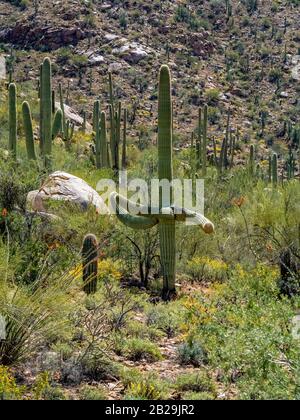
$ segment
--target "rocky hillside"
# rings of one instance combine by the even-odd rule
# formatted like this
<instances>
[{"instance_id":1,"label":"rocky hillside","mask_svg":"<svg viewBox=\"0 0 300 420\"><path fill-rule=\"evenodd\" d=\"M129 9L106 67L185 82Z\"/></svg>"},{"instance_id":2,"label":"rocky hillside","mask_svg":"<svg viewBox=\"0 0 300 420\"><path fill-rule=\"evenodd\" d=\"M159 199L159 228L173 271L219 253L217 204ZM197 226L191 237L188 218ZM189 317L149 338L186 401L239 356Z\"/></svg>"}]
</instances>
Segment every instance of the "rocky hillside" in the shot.
<instances>
[{"instance_id":1,"label":"rocky hillside","mask_svg":"<svg viewBox=\"0 0 300 420\"><path fill-rule=\"evenodd\" d=\"M169 63L173 74L176 141L183 146L189 139L197 124L197 108L205 103L209 105L210 134L221 140L226 124L226 115L229 109L232 115L232 130L239 130L242 154L245 143L257 138L262 159L266 158L265 146L271 146L280 154L285 154L286 148L281 146L293 140L286 132L285 120L295 128L299 122L300 38L299 2L295 0L279 1L260 0L160 1L129 0L99 1L63 1L50 2L42 0L38 2L26 0L14 1L0 1L0 40L4 54L13 46L15 78L18 82L37 79L37 69L43 55L50 55L55 64L55 83L62 81L65 88L69 88L69 99L72 106L79 112L86 110L91 114L93 101L97 95L105 102L107 95L107 73L113 72L118 96L128 106L133 137L142 136L153 137L153 132L156 102L156 79L159 66L163 63ZM299 140L295 129L294 140L296 144Z\"/></svg>"}]
</instances>

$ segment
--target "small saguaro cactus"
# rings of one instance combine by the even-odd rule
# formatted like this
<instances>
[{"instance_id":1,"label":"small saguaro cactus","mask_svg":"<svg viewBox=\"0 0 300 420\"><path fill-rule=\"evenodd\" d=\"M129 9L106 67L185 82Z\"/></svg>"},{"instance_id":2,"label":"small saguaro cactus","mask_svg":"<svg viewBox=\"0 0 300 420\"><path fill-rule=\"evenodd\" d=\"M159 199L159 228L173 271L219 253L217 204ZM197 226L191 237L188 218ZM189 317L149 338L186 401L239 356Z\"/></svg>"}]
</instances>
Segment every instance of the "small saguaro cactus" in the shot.
<instances>
[{"instance_id":1,"label":"small saguaro cactus","mask_svg":"<svg viewBox=\"0 0 300 420\"><path fill-rule=\"evenodd\" d=\"M60 104L62 115L62 137L66 147L66 150L71 150L72 140L74 133L74 124L70 122L71 121L66 119L65 110L62 87L60 83L59 86L59 90Z\"/></svg>"},{"instance_id":2,"label":"small saguaro cactus","mask_svg":"<svg viewBox=\"0 0 300 420\"><path fill-rule=\"evenodd\" d=\"M28 159L35 160L36 160L35 148L34 141L33 127L31 113L30 107L28 103L29 102L24 101L22 105L23 122L24 126L26 145Z\"/></svg>"},{"instance_id":3,"label":"small saguaro cactus","mask_svg":"<svg viewBox=\"0 0 300 420\"><path fill-rule=\"evenodd\" d=\"M159 204L159 208L153 212L147 207L141 206L138 215L131 214L128 211L133 203L116 193L111 193L111 201L112 205L116 210L117 217L125 225L135 229L149 229L157 225L159 229L160 243L160 252L163 276L163 300L169 300L175 293L176 261L176 243L175 228L176 222L190 220L196 221L206 233L211 233L215 230L213 224L201 214L183 208L179 208L170 203L173 198L173 189L171 186L170 191L171 197L165 198L160 190ZM161 67L159 81L158 131L158 175L160 181L166 180L172 183L173 179L172 150L172 112L171 89L171 79L169 67L165 65Z\"/></svg>"},{"instance_id":4,"label":"small saguaro cactus","mask_svg":"<svg viewBox=\"0 0 300 420\"><path fill-rule=\"evenodd\" d=\"M105 168L108 167L107 144L107 137L106 118L106 114L105 112L101 112L100 125L100 157L101 167Z\"/></svg>"},{"instance_id":5,"label":"small saguaro cactus","mask_svg":"<svg viewBox=\"0 0 300 420\"><path fill-rule=\"evenodd\" d=\"M252 145L250 146L250 150L249 167L249 171L251 176L254 176L255 174L255 149L254 145Z\"/></svg>"},{"instance_id":6,"label":"small saguaro cactus","mask_svg":"<svg viewBox=\"0 0 300 420\"><path fill-rule=\"evenodd\" d=\"M9 107L8 105L9 113L9 142L8 146L9 150L12 154L13 157L16 158L17 150L17 101L16 86L13 82L9 86L9 95L8 93L9 101Z\"/></svg>"},{"instance_id":7,"label":"small saguaro cactus","mask_svg":"<svg viewBox=\"0 0 300 420\"><path fill-rule=\"evenodd\" d=\"M278 157L276 153L274 153L272 157L272 176L273 184L275 187L278 183Z\"/></svg>"},{"instance_id":8,"label":"small saguaro cactus","mask_svg":"<svg viewBox=\"0 0 300 420\"><path fill-rule=\"evenodd\" d=\"M98 242L96 236L92 234L89 234L84 237L82 248L82 254L83 276L83 281L84 285L83 287L86 294L91 294L96 293L97 289L98 273Z\"/></svg>"}]
</instances>

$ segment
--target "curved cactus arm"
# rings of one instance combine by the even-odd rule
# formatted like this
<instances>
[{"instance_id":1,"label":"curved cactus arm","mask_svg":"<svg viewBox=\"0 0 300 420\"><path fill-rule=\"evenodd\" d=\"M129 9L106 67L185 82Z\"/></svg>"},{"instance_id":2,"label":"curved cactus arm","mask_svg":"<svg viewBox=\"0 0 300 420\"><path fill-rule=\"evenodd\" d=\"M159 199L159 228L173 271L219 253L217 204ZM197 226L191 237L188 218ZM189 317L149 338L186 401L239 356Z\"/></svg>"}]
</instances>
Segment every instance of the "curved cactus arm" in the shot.
<instances>
[{"instance_id":1,"label":"curved cactus arm","mask_svg":"<svg viewBox=\"0 0 300 420\"><path fill-rule=\"evenodd\" d=\"M180 209L173 206L173 210L175 215L175 220L184 222L188 221L201 227L205 233L209 234L214 233L215 229L214 224L202 214L184 208Z\"/></svg>"},{"instance_id":2,"label":"curved cactus arm","mask_svg":"<svg viewBox=\"0 0 300 420\"><path fill-rule=\"evenodd\" d=\"M111 204L116 210L116 215L119 220L125 225L133 229L140 230L146 230L151 228L158 224L158 219L152 216L148 217L140 215L132 215L119 204L121 198L123 200L129 201L115 192L110 195Z\"/></svg>"}]
</instances>

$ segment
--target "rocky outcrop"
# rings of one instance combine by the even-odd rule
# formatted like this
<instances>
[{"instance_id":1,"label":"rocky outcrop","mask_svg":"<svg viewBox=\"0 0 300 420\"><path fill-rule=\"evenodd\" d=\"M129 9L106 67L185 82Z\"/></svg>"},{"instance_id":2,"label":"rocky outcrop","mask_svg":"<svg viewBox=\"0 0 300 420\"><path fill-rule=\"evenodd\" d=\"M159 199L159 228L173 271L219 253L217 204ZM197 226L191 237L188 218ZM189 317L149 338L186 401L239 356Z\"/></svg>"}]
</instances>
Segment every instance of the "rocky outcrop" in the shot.
<instances>
[{"instance_id":1,"label":"rocky outcrop","mask_svg":"<svg viewBox=\"0 0 300 420\"><path fill-rule=\"evenodd\" d=\"M91 206L94 206L98 214L105 214L106 208L102 199L96 191L92 188L83 180L73 175L63 172L56 172L48 176L48 177L39 190L29 192L27 199L27 205L28 209L38 212L47 212L47 202L51 201L62 201L62 202L77 206L80 210L85 211Z\"/></svg>"},{"instance_id":2,"label":"rocky outcrop","mask_svg":"<svg viewBox=\"0 0 300 420\"><path fill-rule=\"evenodd\" d=\"M203 30L198 32L185 35L181 41L186 45L188 45L192 50L195 55L201 57L205 58L206 56L214 51L214 45L210 38L210 33L207 31Z\"/></svg>"},{"instance_id":3,"label":"rocky outcrop","mask_svg":"<svg viewBox=\"0 0 300 420\"><path fill-rule=\"evenodd\" d=\"M0 41L5 42L9 42L15 45L17 45L23 48L28 48L48 50L54 50L67 45L75 45L80 41L95 34L90 31L83 29L79 26L63 27L43 26L41 21L18 21L14 27L5 29L0 31Z\"/></svg>"},{"instance_id":4,"label":"rocky outcrop","mask_svg":"<svg viewBox=\"0 0 300 420\"><path fill-rule=\"evenodd\" d=\"M292 73L292 78L297 81L300 81L300 55L296 55L292 57L292 66L293 64Z\"/></svg>"}]
</instances>

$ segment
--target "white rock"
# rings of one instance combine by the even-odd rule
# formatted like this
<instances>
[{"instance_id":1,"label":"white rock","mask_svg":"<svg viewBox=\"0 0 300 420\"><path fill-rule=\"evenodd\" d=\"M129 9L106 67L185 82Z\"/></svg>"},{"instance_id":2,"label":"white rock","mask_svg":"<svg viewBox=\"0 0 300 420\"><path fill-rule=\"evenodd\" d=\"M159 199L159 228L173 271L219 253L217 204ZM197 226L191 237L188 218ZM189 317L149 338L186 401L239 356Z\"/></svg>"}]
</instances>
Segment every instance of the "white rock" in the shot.
<instances>
[{"instance_id":1,"label":"white rock","mask_svg":"<svg viewBox=\"0 0 300 420\"><path fill-rule=\"evenodd\" d=\"M90 206L94 206L98 214L107 214L107 209L103 200L96 191L92 188L82 179L67 173L58 171L48 176L46 180L39 190L29 192L27 198L27 206L29 210L40 212L46 212L47 201L51 200L67 202L78 205L85 212Z\"/></svg>"},{"instance_id":2,"label":"white rock","mask_svg":"<svg viewBox=\"0 0 300 420\"><path fill-rule=\"evenodd\" d=\"M70 120L70 122L74 123L77 128L80 127L82 127L83 123L83 118L79 115L76 112L76 111L69 106L65 104L64 105L64 112L67 120ZM88 132L92 132L92 127L87 121L86 126L86 131ZM60 109L61 108L60 103L61 102L55 102L55 107L56 109Z\"/></svg>"}]
</instances>

